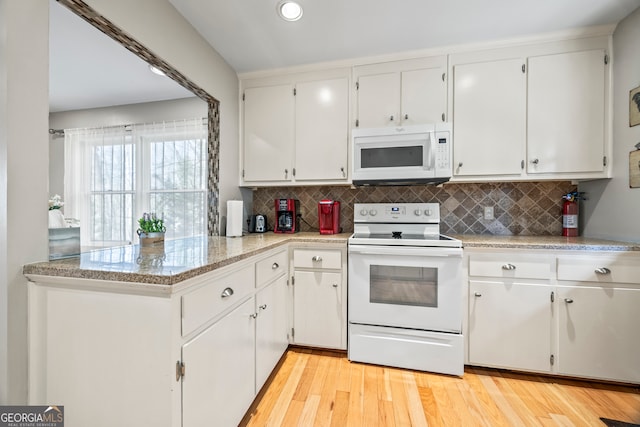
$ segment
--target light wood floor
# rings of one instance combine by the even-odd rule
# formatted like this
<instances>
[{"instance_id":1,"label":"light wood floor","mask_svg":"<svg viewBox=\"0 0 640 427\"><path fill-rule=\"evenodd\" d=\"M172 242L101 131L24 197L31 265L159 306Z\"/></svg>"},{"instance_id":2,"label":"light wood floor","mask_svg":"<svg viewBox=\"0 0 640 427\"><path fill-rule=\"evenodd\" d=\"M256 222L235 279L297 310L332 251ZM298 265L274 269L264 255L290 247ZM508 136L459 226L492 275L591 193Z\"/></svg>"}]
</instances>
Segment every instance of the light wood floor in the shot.
<instances>
[{"instance_id":1,"label":"light wood floor","mask_svg":"<svg viewBox=\"0 0 640 427\"><path fill-rule=\"evenodd\" d=\"M467 368L463 378L348 362L345 353L290 348L242 421L241 426L340 426L361 426L365 427L388 426L404 427L411 426L605 426L598 418L602 417L640 424L640 388L570 380L487 369Z\"/></svg>"}]
</instances>

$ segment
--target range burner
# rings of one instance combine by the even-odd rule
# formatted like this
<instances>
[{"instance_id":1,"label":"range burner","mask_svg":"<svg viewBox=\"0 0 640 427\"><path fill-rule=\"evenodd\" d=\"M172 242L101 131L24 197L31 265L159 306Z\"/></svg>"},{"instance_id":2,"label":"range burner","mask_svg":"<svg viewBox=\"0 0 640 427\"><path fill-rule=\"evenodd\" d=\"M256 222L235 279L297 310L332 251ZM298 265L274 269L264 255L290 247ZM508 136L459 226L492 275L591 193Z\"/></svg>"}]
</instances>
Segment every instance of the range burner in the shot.
<instances>
[{"instance_id":1,"label":"range burner","mask_svg":"<svg viewBox=\"0 0 640 427\"><path fill-rule=\"evenodd\" d=\"M401 239L402 237L402 232L400 231L392 231L392 238L397 239Z\"/></svg>"}]
</instances>

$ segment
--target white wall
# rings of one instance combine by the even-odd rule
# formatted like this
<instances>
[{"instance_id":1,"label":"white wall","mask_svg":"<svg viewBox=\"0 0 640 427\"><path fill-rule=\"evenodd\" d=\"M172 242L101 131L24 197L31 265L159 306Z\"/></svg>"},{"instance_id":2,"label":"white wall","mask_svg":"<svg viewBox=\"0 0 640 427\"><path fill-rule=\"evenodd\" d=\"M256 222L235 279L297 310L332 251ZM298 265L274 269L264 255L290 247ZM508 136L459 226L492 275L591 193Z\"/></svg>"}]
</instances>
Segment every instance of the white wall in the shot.
<instances>
[{"instance_id":1,"label":"white wall","mask_svg":"<svg viewBox=\"0 0 640 427\"><path fill-rule=\"evenodd\" d=\"M584 236L635 242L640 242L640 188L629 189L629 152L635 149L634 145L640 141L640 125L629 128L629 91L640 85L640 9L637 10L620 22L613 35L613 160L613 176L611 180L602 180L582 183L579 187L579 191L585 191L588 199L582 206Z\"/></svg>"},{"instance_id":2,"label":"white wall","mask_svg":"<svg viewBox=\"0 0 640 427\"><path fill-rule=\"evenodd\" d=\"M25 404L27 395L27 280L22 274L22 265L46 259L48 251L47 212L48 184L48 2L37 0L18 1L10 0L0 0L0 404Z\"/></svg>"},{"instance_id":3,"label":"white wall","mask_svg":"<svg viewBox=\"0 0 640 427\"><path fill-rule=\"evenodd\" d=\"M238 187L239 168L238 153L239 149L238 122L238 79L236 73L224 60L174 8L167 0L86 0L86 3L115 24L206 91L220 101L220 207L221 215L226 215L226 199L240 199L241 193Z\"/></svg>"},{"instance_id":4,"label":"white wall","mask_svg":"<svg viewBox=\"0 0 640 427\"><path fill-rule=\"evenodd\" d=\"M51 113L49 117L49 127L53 129L67 129L157 122L196 118L200 117L207 118L207 103L195 96L190 98L109 107ZM49 194L55 194L64 195L64 136L51 136L49 154Z\"/></svg>"}]
</instances>

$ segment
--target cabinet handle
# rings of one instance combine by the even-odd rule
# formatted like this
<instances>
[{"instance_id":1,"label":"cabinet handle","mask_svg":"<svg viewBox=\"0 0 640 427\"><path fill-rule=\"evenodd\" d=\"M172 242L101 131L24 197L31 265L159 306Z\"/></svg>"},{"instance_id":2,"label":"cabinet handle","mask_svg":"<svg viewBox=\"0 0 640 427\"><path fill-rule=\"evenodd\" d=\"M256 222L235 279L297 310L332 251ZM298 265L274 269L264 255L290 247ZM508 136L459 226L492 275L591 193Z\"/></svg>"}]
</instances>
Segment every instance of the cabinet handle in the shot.
<instances>
[{"instance_id":1,"label":"cabinet handle","mask_svg":"<svg viewBox=\"0 0 640 427\"><path fill-rule=\"evenodd\" d=\"M531 163L535 165L539 164L539 160L540 159L536 158L532 160L531 159Z\"/></svg>"},{"instance_id":2,"label":"cabinet handle","mask_svg":"<svg viewBox=\"0 0 640 427\"><path fill-rule=\"evenodd\" d=\"M482 295L481 293L477 292L475 292L474 295L476 297L481 297Z\"/></svg>"},{"instance_id":3,"label":"cabinet handle","mask_svg":"<svg viewBox=\"0 0 640 427\"><path fill-rule=\"evenodd\" d=\"M445 122L445 113L442 113L441 117L443 122Z\"/></svg>"},{"instance_id":4,"label":"cabinet handle","mask_svg":"<svg viewBox=\"0 0 640 427\"><path fill-rule=\"evenodd\" d=\"M565 303L570 304L574 302L573 299L567 298L564 299Z\"/></svg>"},{"instance_id":5,"label":"cabinet handle","mask_svg":"<svg viewBox=\"0 0 640 427\"><path fill-rule=\"evenodd\" d=\"M601 275L606 275L611 273L611 270L605 267L601 267L603 268L597 268L595 269L595 273Z\"/></svg>"},{"instance_id":6,"label":"cabinet handle","mask_svg":"<svg viewBox=\"0 0 640 427\"><path fill-rule=\"evenodd\" d=\"M338 286L338 284L334 283L332 286L335 288L339 287Z\"/></svg>"},{"instance_id":7,"label":"cabinet handle","mask_svg":"<svg viewBox=\"0 0 640 427\"><path fill-rule=\"evenodd\" d=\"M392 121L394 121L394 117L395 116L391 115L389 120Z\"/></svg>"},{"instance_id":8,"label":"cabinet handle","mask_svg":"<svg viewBox=\"0 0 640 427\"><path fill-rule=\"evenodd\" d=\"M285 179L289 178L288 177L288 169L285 169L284 173L285 171Z\"/></svg>"},{"instance_id":9,"label":"cabinet handle","mask_svg":"<svg viewBox=\"0 0 640 427\"><path fill-rule=\"evenodd\" d=\"M249 315L250 318L255 319L256 319L258 315L257 313L253 313Z\"/></svg>"},{"instance_id":10,"label":"cabinet handle","mask_svg":"<svg viewBox=\"0 0 640 427\"><path fill-rule=\"evenodd\" d=\"M508 263L501 266L503 267L500 267L504 270L515 270L516 268L516 266L512 264Z\"/></svg>"},{"instance_id":11,"label":"cabinet handle","mask_svg":"<svg viewBox=\"0 0 640 427\"><path fill-rule=\"evenodd\" d=\"M463 165L463 162L459 162L458 166L460 169Z\"/></svg>"},{"instance_id":12,"label":"cabinet handle","mask_svg":"<svg viewBox=\"0 0 640 427\"><path fill-rule=\"evenodd\" d=\"M261 306L260 304L259 309L264 310L267 308L267 305L265 304L262 305Z\"/></svg>"},{"instance_id":13,"label":"cabinet handle","mask_svg":"<svg viewBox=\"0 0 640 427\"><path fill-rule=\"evenodd\" d=\"M279 264L276 262L275 261L272 265L272 269L275 270L279 268Z\"/></svg>"},{"instance_id":14,"label":"cabinet handle","mask_svg":"<svg viewBox=\"0 0 640 427\"><path fill-rule=\"evenodd\" d=\"M320 256L313 256L312 259L313 262L318 262L322 261L322 257Z\"/></svg>"},{"instance_id":15,"label":"cabinet handle","mask_svg":"<svg viewBox=\"0 0 640 427\"><path fill-rule=\"evenodd\" d=\"M407 120L408 120L408 114L405 114L404 119Z\"/></svg>"},{"instance_id":16,"label":"cabinet handle","mask_svg":"<svg viewBox=\"0 0 640 427\"><path fill-rule=\"evenodd\" d=\"M234 293L233 289L229 287L228 287L224 289L221 295L221 298L226 298L232 296Z\"/></svg>"},{"instance_id":17,"label":"cabinet handle","mask_svg":"<svg viewBox=\"0 0 640 427\"><path fill-rule=\"evenodd\" d=\"M340 170L342 174L342 176L346 178L346 174L343 166L342 168L341 166Z\"/></svg>"}]
</instances>

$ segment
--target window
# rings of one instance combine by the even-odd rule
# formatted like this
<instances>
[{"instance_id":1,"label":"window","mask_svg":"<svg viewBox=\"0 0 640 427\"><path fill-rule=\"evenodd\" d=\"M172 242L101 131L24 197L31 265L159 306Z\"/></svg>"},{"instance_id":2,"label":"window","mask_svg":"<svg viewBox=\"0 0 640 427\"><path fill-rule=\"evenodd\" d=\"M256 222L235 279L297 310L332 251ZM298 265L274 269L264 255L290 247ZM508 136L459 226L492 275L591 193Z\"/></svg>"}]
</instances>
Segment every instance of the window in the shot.
<instances>
[{"instance_id":1,"label":"window","mask_svg":"<svg viewBox=\"0 0 640 427\"><path fill-rule=\"evenodd\" d=\"M65 130L65 216L80 219L82 246L110 246L136 242L137 219L145 212L154 212L165 220L168 238L175 238L206 234L207 131L206 122L201 119L194 120L104 128Z\"/></svg>"}]
</instances>

